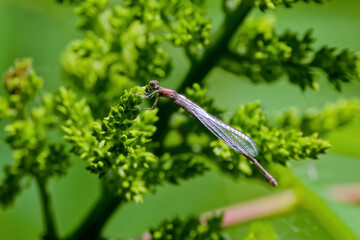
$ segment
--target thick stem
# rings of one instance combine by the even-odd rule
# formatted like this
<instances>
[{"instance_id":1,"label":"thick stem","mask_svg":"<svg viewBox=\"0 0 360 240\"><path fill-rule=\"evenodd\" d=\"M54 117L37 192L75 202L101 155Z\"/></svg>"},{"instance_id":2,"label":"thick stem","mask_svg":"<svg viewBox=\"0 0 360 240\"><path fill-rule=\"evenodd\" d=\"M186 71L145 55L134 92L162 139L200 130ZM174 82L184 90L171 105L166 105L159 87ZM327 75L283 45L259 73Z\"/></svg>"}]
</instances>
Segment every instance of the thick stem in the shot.
<instances>
[{"instance_id":1,"label":"thick stem","mask_svg":"<svg viewBox=\"0 0 360 240\"><path fill-rule=\"evenodd\" d=\"M321 197L316 194L300 182L299 183L300 187L300 192L302 199L302 206L310 212L319 222L330 235L336 240L347 239L351 240L352 239L358 239L356 235L349 226L347 226L337 214L325 203Z\"/></svg>"},{"instance_id":2,"label":"thick stem","mask_svg":"<svg viewBox=\"0 0 360 240\"><path fill-rule=\"evenodd\" d=\"M105 225L122 201L122 197L112 195L107 193L102 193L101 197L99 198L97 202L89 213L81 223L81 225L72 233L65 239L70 240L74 240L78 239L87 240L99 239L102 230Z\"/></svg>"},{"instance_id":3,"label":"thick stem","mask_svg":"<svg viewBox=\"0 0 360 240\"><path fill-rule=\"evenodd\" d=\"M328 204L326 200L316 193L299 179L288 169L283 167L277 166L277 168L280 172L280 177L281 175L283 179L287 179L289 185L296 191L299 202L299 206L305 208L309 212L317 219L319 223L335 240L339 239L358 239L352 229L347 225L345 223Z\"/></svg>"},{"instance_id":4,"label":"thick stem","mask_svg":"<svg viewBox=\"0 0 360 240\"><path fill-rule=\"evenodd\" d=\"M216 39L214 39L213 44L209 46L202 57L199 61L194 61L188 74L178 89L179 92L184 92L185 88L197 82L201 82L205 77L214 67L224 54L226 54L228 49L229 43L236 31L249 13L253 6L253 0L244 0L238 7L238 8L231 13L227 15L224 22L217 35Z\"/></svg>"},{"instance_id":5,"label":"thick stem","mask_svg":"<svg viewBox=\"0 0 360 240\"><path fill-rule=\"evenodd\" d=\"M48 187L48 183L47 179L39 177L37 177L36 180L39 188L42 205L43 211L43 215L44 221L46 228L45 232L43 236L43 239L47 240L48 239L58 239L58 236L56 227L54 214L53 209L53 207L49 193Z\"/></svg>"},{"instance_id":6,"label":"thick stem","mask_svg":"<svg viewBox=\"0 0 360 240\"><path fill-rule=\"evenodd\" d=\"M201 58L192 62L191 67L186 77L177 90L180 94L184 92L185 88L195 83L201 82L210 71L214 68L217 63L227 51L229 43L232 37L245 18L253 7L253 0L243 0L237 9L227 15L224 22L212 44L208 47ZM160 106L161 110L159 113L159 120L157 124L157 131L154 137L155 140L163 140L168 129L167 127L171 115L175 112L177 108L171 107L172 102L168 101ZM159 147L158 154L163 151Z\"/></svg>"}]
</instances>

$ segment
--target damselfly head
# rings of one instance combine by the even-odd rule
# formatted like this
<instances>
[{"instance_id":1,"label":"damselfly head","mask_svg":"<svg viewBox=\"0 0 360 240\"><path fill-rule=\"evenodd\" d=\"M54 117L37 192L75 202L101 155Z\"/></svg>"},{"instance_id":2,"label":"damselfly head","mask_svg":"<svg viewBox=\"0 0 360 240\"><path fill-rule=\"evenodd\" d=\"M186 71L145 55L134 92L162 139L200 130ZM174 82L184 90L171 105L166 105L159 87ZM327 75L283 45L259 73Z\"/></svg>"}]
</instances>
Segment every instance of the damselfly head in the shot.
<instances>
[{"instance_id":1,"label":"damselfly head","mask_svg":"<svg viewBox=\"0 0 360 240\"><path fill-rule=\"evenodd\" d=\"M152 92L158 89L159 88L159 84L157 80L151 80L147 86L148 92Z\"/></svg>"}]
</instances>

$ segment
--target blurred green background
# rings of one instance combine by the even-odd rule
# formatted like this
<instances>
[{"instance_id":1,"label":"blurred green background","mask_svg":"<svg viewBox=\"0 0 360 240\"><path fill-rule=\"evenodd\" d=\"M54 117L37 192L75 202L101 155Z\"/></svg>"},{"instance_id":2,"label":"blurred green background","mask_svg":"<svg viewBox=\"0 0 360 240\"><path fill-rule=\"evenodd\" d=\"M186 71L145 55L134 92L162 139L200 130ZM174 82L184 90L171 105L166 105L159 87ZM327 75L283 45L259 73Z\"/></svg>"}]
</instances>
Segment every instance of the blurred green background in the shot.
<instances>
[{"instance_id":1,"label":"blurred green background","mask_svg":"<svg viewBox=\"0 0 360 240\"><path fill-rule=\"evenodd\" d=\"M76 19L71 8L60 6L50 0L0 0L0 72L4 73L16 58L33 57L35 70L44 78L45 84L43 91L54 91L64 83L59 62L60 53L71 40L83 37L75 28ZM162 219L177 216L186 216L249 200L280 191L258 182L234 182L225 176L210 173L202 177L183 183L179 186L162 186L155 195L147 194L142 205L132 203L118 209L105 229L105 235L124 238L138 236L152 226L158 225ZM340 98L360 98L360 82L345 85L341 93L337 92L324 80L320 79L321 90L302 92L299 88L281 80L271 85L253 85L248 80L237 77L220 69L216 69L207 76L206 83L209 88L209 95L215 98L215 104L231 113L241 104L260 100L268 115L273 117L282 110L295 105L302 111L315 107L319 108ZM327 136L333 146L328 154L321 157L319 161L308 160L293 164L293 170L306 186L317 194L344 223L360 238L360 211L359 204L346 204L333 201L329 196L329 188L332 184L349 183L360 183L360 120L359 119ZM276 31L281 32L288 28L302 33L310 28L314 29L314 36L317 40L315 47L326 45L360 51L360 0L334 0L322 5L298 3L291 9L279 9L275 12L267 13L276 17ZM97 177L84 170L84 164L78 159L73 159L73 166L66 177L51 182L51 187L59 229L62 234L67 233L78 224L99 195ZM6 211L0 209L0 239L38 239L43 230L40 204L35 184L29 181L28 188L16 201L14 206ZM292 211L262 220L273 225L280 239L330 239L329 235L311 214L300 207ZM172 56L174 69L164 85L168 87L176 87L189 65L181 51L174 49L168 49ZM223 17L221 10L221 1L209 1L209 13L216 31ZM0 166L12 161L11 150L2 142L0 148L1 155ZM229 229L231 235L241 238L245 236L249 227L249 222ZM253 12L253 16L262 16L262 12ZM315 177L311 177L313 171L317 172ZM5 93L1 87L0 94Z\"/></svg>"}]
</instances>

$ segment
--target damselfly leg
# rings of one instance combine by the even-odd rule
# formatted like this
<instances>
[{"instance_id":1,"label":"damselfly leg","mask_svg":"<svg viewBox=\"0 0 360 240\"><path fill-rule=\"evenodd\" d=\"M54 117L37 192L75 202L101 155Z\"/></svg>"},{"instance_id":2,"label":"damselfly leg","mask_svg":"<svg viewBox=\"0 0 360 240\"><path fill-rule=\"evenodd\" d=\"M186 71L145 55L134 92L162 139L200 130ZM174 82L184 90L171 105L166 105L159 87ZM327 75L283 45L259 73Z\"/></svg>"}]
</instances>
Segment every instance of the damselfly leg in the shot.
<instances>
[{"instance_id":1,"label":"damselfly leg","mask_svg":"<svg viewBox=\"0 0 360 240\"><path fill-rule=\"evenodd\" d=\"M158 90L153 91L149 93L147 91L143 90L143 91L145 95L135 94L136 95L144 98L151 99L154 95L158 93ZM157 105L159 97L159 95L157 95L157 96L152 106L153 107L147 108L142 108L142 110L151 110L155 109L155 108Z\"/></svg>"}]
</instances>

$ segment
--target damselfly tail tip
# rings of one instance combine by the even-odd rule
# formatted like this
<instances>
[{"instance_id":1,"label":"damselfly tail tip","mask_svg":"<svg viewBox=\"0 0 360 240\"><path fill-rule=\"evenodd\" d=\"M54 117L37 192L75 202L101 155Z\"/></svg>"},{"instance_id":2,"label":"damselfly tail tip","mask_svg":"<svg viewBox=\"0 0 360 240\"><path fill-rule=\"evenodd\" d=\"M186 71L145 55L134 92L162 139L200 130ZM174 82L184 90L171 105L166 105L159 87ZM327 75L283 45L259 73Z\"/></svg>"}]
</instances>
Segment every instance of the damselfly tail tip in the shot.
<instances>
[{"instance_id":1,"label":"damselfly tail tip","mask_svg":"<svg viewBox=\"0 0 360 240\"><path fill-rule=\"evenodd\" d=\"M273 176L271 175L265 170L265 172L263 172L269 184L273 186L278 186L277 182Z\"/></svg>"},{"instance_id":2,"label":"damselfly tail tip","mask_svg":"<svg viewBox=\"0 0 360 240\"><path fill-rule=\"evenodd\" d=\"M278 186L278 184L276 180L275 181L275 177L274 179L271 175L271 177L267 179L270 185L274 186Z\"/></svg>"},{"instance_id":3,"label":"damselfly tail tip","mask_svg":"<svg viewBox=\"0 0 360 240\"><path fill-rule=\"evenodd\" d=\"M273 186L278 186L277 182L274 177L267 172L255 158L247 155L242 154L254 163L265 176L269 184Z\"/></svg>"}]
</instances>

